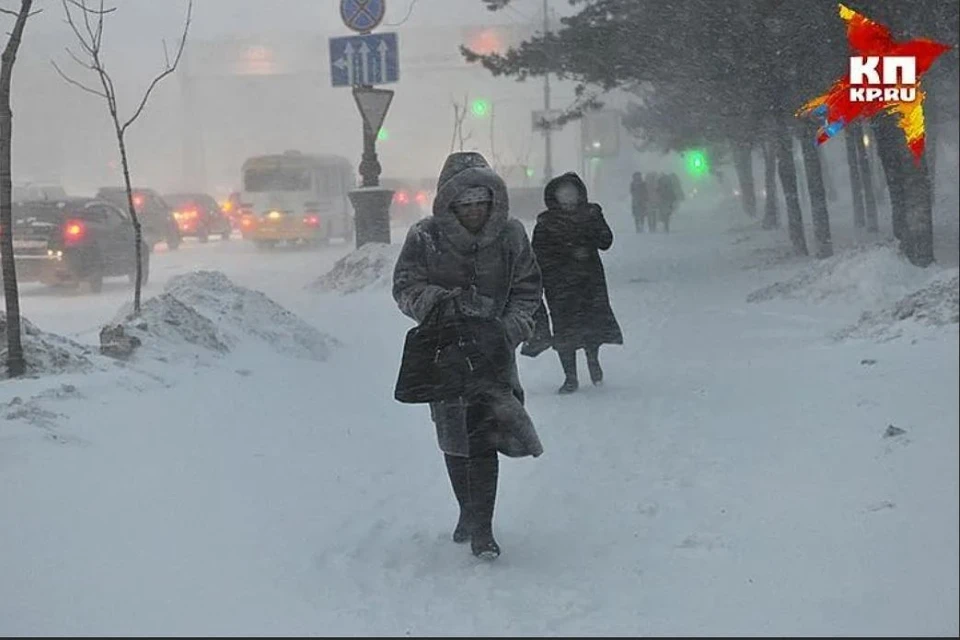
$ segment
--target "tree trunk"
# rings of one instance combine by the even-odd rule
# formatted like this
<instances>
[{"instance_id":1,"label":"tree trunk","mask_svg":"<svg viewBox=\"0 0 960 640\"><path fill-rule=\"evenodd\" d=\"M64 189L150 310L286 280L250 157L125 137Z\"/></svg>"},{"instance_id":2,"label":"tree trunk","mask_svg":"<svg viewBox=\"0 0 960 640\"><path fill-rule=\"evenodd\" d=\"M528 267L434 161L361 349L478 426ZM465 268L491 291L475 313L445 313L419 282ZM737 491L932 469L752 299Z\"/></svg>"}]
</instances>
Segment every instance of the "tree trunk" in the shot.
<instances>
[{"instance_id":1,"label":"tree trunk","mask_svg":"<svg viewBox=\"0 0 960 640\"><path fill-rule=\"evenodd\" d=\"M827 193L824 184L820 153L812 131L807 135L803 136L801 140L801 149L803 156L805 171L811 204L811 212L813 224L817 258L827 258L833 255L832 243L827 200Z\"/></svg>"},{"instance_id":2,"label":"tree trunk","mask_svg":"<svg viewBox=\"0 0 960 640\"><path fill-rule=\"evenodd\" d=\"M932 213L933 209L932 191L930 187L929 174L925 156L918 164L908 150L904 142L904 135L890 116L883 116L875 120L883 155L887 157L887 175L894 212L894 222L895 234L898 227L901 249L913 265L927 267L934 262Z\"/></svg>"},{"instance_id":3,"label":"tree trunk","mask_svg":"<svg viewBox=\"0 0 960 640\"><path fill-rule=\"evenodd\" d=\"M931 201L935 203L936 193L936 177L939 134L941 119L938 109L939 101L934 92L927 92L923 109L925 120L925 147L924 158L927 164L931 195Z\"/></svg>"},{"instance_id":4,"label":"tree trunk","mask_svg":"<svg viewBox=\"0 0 960 640\"><path fill-rule=\"evenodd\" d=\"M779 210L777 199L777 175L776 156L773 144L768 141L764 141L762 148L764 159L765 197L765 211L762 223L762 228L767 229L772 229L779 226Z\"/></svg>"},{"instance_id":5,"label":"tree trunk","mask_svg":"<svg viewBox=\"0 0 960 640\"><path fill-rule=\"evenodd\" d=\"M121 162L128 202L128 208L134 228L136 267L136 275L134 291L134 314L138 315L141 309L142 271L143 261L142 250L143 246L142 237L142 228L135 207L131 182L128 159L123 132L115 119L117 140L121 157Z\"/></svg>"},{"instance_id":6,"label":"tree trunk","mask_svg":"<svg viewBox=\"0 0 960 640\"><path fill-rule=\"evenodd\" d=\"M857 125L858 133L854 138L863 188L865 220L866 231L875 232L879 231L877 206L872 168L864 137L869 135L869 128L865 125Z\"/></svg>"},{"instance_id":7,"label":"tree trunk","mask_svg":"<svg viewBox=\"0 0 960 640\"><path fill-rule=\"evenodd\" d=\"M844 133L851 190L854 218L854 227L862 228L866 225L862 182L855 138L859 133L854 124L850 124Z\"/></svg>"},{"instance_id":8,"label":"tree trunk","mask_svg":"<svg viewBox=\"0 0 960 640\"><path fill-rule=\"evenodd\" d=\"M757 204L753 170L752 147L748 144L739 142L734 145L734 162L739 184L741 196L741 204L745 213L751 218L757 218Z\"/></svg>"},{"instance_id":9,"label":"tree trunk","mask_svg":"<svg viewBox=\"0 0 960 640\"><path fill-rule=\"evenodd\" d=\"M7 344L7 373L10 378L23 375L26 369L21 336L21 324L18 287L13 242L12 199L12 161L13 115L11 105L11 88L13 71L26 22L30 14L33 0L21 0L21 6L3 52L0 64L0 247L5 305L5 329Z\"/></svg>"},{"instance_id":10,"label":"tree trunk","mask_svg":"<svg viewBox=\"0 0 960 640\"><path fill-rule=\"evenodd\" d=\"M805 237L797 183L797 174L793 151L793 137L783 123L779 123L776 139L777 161L778 172L786 203L789 237L797 255L809 255Z\"/></svg>"},{"instance_id":11,"label":"tree trunk","mask_svg":"<svg viewBox=\"0 0 960 640\"><path fill-rule=\"evenodd\" d=\"M796 169L799 201L800 201L801 211L810 209L811 203L809 196L809 187L805 164L802 154L798 157L796 151L797 142L794 137L791 141L792 155Z\"/></svg>"},{"instance_id":12,"label":"tree trunk","mask_svg":"<svg viewBox=\"0 0 960 640\"><path fill-rule=\"evenodd\" d=\"M901 250L907 253L908 233L906 222L906 197L904 189L904 180L901 169L901 165L904 159L903 142L903 136L893 123L880 121L875 123L877 152L882 166L890 201L893 236L900 242Z\"/></svg>"},{"instance_id":13,"label":"tree trunk","mask_svg":"<svg viewBox=\"0 0 960 640\"><path fill-rule=\"evenodd\" d=\"M873 143L868 150L868 156L870 157L875 176L874 187L875 198L878 206L878 212L889 204L888 191L886 187L886 179L885 170L879 152L879 146L877 143L877 132L874 127L872 139Z\"/></svg>"},{"instance_id":14,"label":"tree trunk","mask_svg":"<svg viewBox=\"0 0 960 640\"><path fill-rule=\"evenodd\" d=\"M827 196L828 202L835 202L837 198L836 183L829 166L829 164L821 146L817 145L817 151L822 171L823 180Z\"/></svg>"},{"instance_id":15,"label":"tree trunk","mask_svg":"<svg viewBox=\"0 0 960 640\"><path fill-rule=\"evenodd\" d=\"M911 155L904 167L905 179L905 191L907 198L907 223L911 245L911 251L907 253L914 265L925 268L935 262L933 235L933 196L926 157L922 158L918 165Z\"/></svg>"}]
</instances>

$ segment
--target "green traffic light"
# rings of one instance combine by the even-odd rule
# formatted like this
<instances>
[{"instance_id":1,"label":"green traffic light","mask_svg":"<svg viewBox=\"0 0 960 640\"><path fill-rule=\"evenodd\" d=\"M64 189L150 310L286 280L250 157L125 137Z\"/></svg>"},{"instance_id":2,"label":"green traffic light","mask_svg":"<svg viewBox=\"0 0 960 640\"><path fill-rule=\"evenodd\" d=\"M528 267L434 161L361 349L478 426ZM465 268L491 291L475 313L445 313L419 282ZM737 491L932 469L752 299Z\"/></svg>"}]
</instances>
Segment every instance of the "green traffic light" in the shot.
<instances>
[{"instance_id":1,"label":"green traffic light","mask_svg":"<svg viewBox=\"0 0 960 640\"><path fill-rule=\"evenodd\" d=\"M377 141L385 141L389 140L389 133L387 129L381 128L377 135Z\"/></svg>"},{"instance_id":2,"label":"green traffic light","mask_svg":"<svg viewBox=\"0 0 960 640\"><path fill-rule=\"evenodd\" d=\"M697 178L705 176L709 173L709 164L707 156L705 152L701 150L690 150L685 155L686 169L688 174Z\"/></svg>"},{"instance_id":3,"label":"green traffic light","mask_svg":"<svg viewBox=\"0 0 960 640\"><path fill-rule=\"evenodd\" d=\"M489 113L491 109L491 106L489 101L482 99L475 99L471 105L471 110L474 116L479 118L486 117Z\"/></svg>"},{"instance_id":4,"label":"green traffic light","mask_svg":"<svg viewBox=\"0 0 960 640\"><path fill-rule=\"evenodd\" d=\"M525 169L526 177L530 178L534 177L535 173L534 169L530 167L529 167Z\"/></svg>"}]
</instances>

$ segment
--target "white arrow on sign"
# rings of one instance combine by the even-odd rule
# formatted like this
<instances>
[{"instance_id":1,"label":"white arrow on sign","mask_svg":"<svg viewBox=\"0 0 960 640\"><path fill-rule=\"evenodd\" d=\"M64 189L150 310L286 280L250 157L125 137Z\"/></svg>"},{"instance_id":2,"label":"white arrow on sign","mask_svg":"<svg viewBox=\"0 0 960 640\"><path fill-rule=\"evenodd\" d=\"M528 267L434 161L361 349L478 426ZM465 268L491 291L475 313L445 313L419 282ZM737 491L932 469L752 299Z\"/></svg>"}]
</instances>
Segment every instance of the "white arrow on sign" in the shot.
<instances>
[{"instance_id":1,"label":"white arrow on sign","mask_svg":"<svg viewBox=\"0 0 960 640\"><path fill-rule=\"evenodd\" d=\"M364 40L359 46L360 57L361 61L361 68L362 82L365 86L371 84L371 76L373 75L369 66L369 56L370 50L366 42Z\"/></svg>"},{"instance_id":2,"label":"white arrow on sign","mask_svg":"<svg viewBox=\"0 0 960 640\"><path fill-rule=\"evenodd\" d=\"M353 86L355 83L354 56L354 50L352 44L348 42L344 49L344 56L334 62L334 66L346 70L348 85Z\"/></svg>"},{"instance_id":3,"label":"white arrow on sign","mask_svg":"<svg viewBox=\"0 0 960 640\"><path fill-rule=\"evenodd\" d=\"M353 91L355 99L365 124L369 127L374 136L379 133L394 95L394 91L382 89L355 87Z\"/></svg>"},{"instance_id":4,"label":"white arrow on sign","mask_svg":"<svg viewBox=\"0 0 960 640\"><path fill-rule=\"evenodd\" d=\"M387 55L388 47L385 41L381 39L378 49L380 60L380 73L383 80L387 80Z\"/></svg>"}]
</instances>

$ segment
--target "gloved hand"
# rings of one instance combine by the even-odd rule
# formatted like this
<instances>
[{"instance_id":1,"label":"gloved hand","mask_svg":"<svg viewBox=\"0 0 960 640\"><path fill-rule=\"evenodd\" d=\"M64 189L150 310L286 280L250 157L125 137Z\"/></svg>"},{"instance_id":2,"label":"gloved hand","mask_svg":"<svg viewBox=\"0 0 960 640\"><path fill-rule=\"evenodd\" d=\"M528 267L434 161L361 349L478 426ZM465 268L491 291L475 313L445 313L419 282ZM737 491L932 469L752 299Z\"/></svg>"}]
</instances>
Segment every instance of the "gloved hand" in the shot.
<instances>
[{"instance_id":1,"label":"gloved hand","mask_svg":"<svg viewBox=\"0 0 960 640\"><path fill-rule=\"evenodd\" d=\"M446 290L438 296L437 300L440 302L454 300L461 295L463 290L459 287L454 288Z\"/></svg>"},{"instance_id":2,"label":"gloved hand","mask_svg":"<svg viewBox=\"0 0 960 640\"><path fill-rule=\"evenodd\" d=\"M471 285L469 289L460 291L455 300L458 307L464 315L480 317L490 317L493 315L495 302L492 298L479 294L475 285Z\"/></svg>"}]
</instances>

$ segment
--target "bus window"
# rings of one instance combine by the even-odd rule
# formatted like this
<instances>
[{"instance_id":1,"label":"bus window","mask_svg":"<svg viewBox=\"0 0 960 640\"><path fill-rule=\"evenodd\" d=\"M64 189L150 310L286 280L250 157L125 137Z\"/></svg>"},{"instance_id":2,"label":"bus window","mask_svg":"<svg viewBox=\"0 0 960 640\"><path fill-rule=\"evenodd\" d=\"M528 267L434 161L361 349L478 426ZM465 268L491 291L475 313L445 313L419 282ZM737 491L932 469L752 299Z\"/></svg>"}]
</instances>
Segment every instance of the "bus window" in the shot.
<instances>
[{"instance_id":1,"label":"bus window","mask_svg":"<svg viewBox=\"0 0 960 640\"><path fill-rule=\"evenodd\" d=\"M304 168L252 168L247 170L244 177L244 183L245 191L254 193L272 191L309 191L311 187L310 172Z\"/></svg>"},{"instance_id":2,"label":"bus window","mask_svg":"<svg viewBox=\"0 0 960 640\"><path fill-rule=\"evenodd\" d=\"M337 177L337 173L335 169L331 168L329 169L319 169L315 175L317 190L325 197L332 198L342 196L342 190Z\"/></svg>"}]
</instances>

